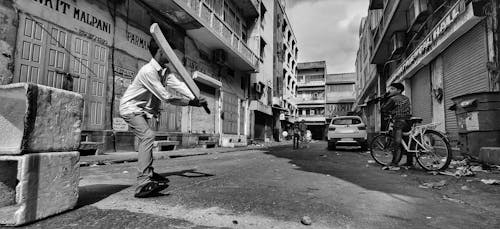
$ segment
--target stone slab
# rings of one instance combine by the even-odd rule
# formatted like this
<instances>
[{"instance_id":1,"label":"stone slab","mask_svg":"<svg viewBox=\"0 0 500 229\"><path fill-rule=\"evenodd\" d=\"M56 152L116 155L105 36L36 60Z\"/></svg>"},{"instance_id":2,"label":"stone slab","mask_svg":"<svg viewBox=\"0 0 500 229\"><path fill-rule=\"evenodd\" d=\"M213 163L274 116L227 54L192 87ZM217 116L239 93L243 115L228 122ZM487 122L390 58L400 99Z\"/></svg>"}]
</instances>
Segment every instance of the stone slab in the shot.
<instances>
[{"instance_id":1,"label":"stone slab","mask_svg":"<svg viewBox=\"0 0 500 229\"><path fill-rule=\"evenodd\" d=\"M481 147L479 154L479 159L480 161L485 163L490 164L500 165L500 147Z\"/></svg>"},{"instance_id":2,"label":"stone slab","mask_svg":"<svg viewBox=\"0 0 500 229\"><path fill-rule=\"evenodd\" d=\"M0 197L0 225L17 226L32 222L57 214L75 207L78 199L79 169L79 153L75 151L73 152L62 152L36 153L14 156L0 156Z\"/></svg>"},{"instance_id":3,"label":"stone slab","mask_svg":"<svg viewBox=\"0 0 500 229\"><path fill-rule=\"evenodd\" d=\"M0 131L0 155L14 155L18 154L42 152L73 151L78 149L80 141L82 113L83 109L83 98L80 94L60 89L29 83L15 83L17 84L0 85Z\"/></svg>"},{"instance_id":4,"label":"stone slab","mask_svg":"<svg viewBox=\"0 0 500 229\"><path fill-rule=\"evenodd\" d=\"M161 141L154 141L153 148L153 152L159 152L164 150L162 149L171 150L176 150L176 148L179 144L179 142L180 141L159 140Z\"/></svg>"}]
</instances>

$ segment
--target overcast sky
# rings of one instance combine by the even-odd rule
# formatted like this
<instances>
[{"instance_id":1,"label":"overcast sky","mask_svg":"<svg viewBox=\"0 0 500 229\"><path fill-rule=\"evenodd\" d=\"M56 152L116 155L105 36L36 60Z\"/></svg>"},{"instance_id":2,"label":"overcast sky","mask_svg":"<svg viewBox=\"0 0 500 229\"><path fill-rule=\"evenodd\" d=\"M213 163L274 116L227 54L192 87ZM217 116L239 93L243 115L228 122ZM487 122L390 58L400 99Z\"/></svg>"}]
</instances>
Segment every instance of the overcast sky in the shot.
<instances>
[{"instance_id":1,"label":"overcast sky","mask_svg":"<svg viewBox=\"0 0 500 229\"><path fill-rule=\"evenodd\" d=\"M287 13L299 45L299 62L305 62L322 60L326 60L328 73L355 72L355 65L356 54L358 47L358 33L361 18L367 15L367 11L369 0L287 0Z\"/></svg>"}]
</instances>

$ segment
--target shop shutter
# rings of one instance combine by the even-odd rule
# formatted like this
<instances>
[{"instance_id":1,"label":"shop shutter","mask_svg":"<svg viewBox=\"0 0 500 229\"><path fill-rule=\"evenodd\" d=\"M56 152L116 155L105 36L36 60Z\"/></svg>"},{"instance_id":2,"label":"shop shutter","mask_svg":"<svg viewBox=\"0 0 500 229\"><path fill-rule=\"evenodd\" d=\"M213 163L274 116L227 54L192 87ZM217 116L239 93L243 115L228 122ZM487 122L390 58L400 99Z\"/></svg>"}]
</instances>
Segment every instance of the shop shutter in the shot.
<instances>
[{"instance_id":1,"label":"shop shutter","mask_svg":"<svg viewBox=\"0 0 500 229\"><path fill-rule=\"evenodd\" d=\"M193 107L192 110L191 128L192 132L197 133L215 134L215 130L216 114L217 114L216 107L216 103L217 99L216 94L216 89L207 85L201 83L197 83L200 90L201 96L207 100L208 106L211 111L211 114L207 114L203 108Z\"/></svg>"},{"instance_id":2,"label":"shop shutter","mask_svg":"<svg viewBox=\"0 0 500 229\"><path fill-rule=\"evenodd\" d=\"M224 111L223 120L223 133L226 134L237 134L238 126L238 97L235 95L231 93L225 92L223 92L223 113Z\"/></svg>"},{"instance_id":3,"label":"shop shutter","mask_svg":"<svg viewBox=\"0 0 500 229\"><path fill-rule=\"evenodd\" d=\"M430 84L430 73L429 64L416 73L411 79L411 99L413 116L421 117L424 124L432 122L432 108Z\"/></svg>"},{"instance_id":4,"label":"shop shutter","mask_svg":"<svg viewBox=\"0 0 500 229\"><path fill-rule=\"evenodd\" d=\"M447 110L453 103L451 98L465 94L488 90L488 75L486 67L487 57L487 52L485 28L485 23L481 22L468 32L461 37L445 50L443 55L444 73L444 91L445 107L446 129L452 140L458 140L458 127L454 111Z\"/></svg>"}]
</instances>

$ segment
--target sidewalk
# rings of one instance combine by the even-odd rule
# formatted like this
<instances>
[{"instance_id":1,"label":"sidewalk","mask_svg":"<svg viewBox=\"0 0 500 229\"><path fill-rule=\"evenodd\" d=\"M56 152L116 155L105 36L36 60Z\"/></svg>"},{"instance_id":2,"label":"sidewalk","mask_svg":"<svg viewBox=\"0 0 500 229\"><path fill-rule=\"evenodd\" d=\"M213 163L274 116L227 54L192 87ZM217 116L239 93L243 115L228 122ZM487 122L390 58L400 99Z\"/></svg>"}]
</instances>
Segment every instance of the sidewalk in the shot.
<instances>
[{"instance_id":1,"label":"sidewalk","mask_svg":"<svg viewBox=\"0 0 500 229\"><path fill-rule=\"evenodd\" d=\"M249 150L261 149L265 149L269 147L285 145L291 145L291 141L284 141L280 142L272 142L268 143L256 144L249 145L245 147L227 148L223 147L209 148L208 149L202 148L195 148L183 149L168 151L164 151L153 153L153 158L156 160L160 160L164 159L173 158L204 155L220 153L226 153L242 151ZM97 155L81 156L79 163L81 167L89 166L106 165L119 163L132 162L137 162L137 152L129 151L123 151L119 152L109 152L102 155Z\"/></svg>"}]
</instances>

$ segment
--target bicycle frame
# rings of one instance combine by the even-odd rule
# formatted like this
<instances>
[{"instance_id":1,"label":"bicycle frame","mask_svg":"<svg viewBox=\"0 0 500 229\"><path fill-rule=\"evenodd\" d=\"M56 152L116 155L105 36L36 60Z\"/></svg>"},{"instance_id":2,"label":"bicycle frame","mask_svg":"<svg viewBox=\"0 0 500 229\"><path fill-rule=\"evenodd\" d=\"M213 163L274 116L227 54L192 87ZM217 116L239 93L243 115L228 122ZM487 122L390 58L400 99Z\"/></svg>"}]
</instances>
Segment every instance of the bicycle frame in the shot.
<instances>
[{"instance_id":1,"label":"bicycle frame","mask_svg":"<svg viewBox=\"0 0 500 229\"><path fill-rule=\"evenodd\" d=\"M421 125L413 124L413 125L410 131L408 132L403 133L403 136L408 136L408 140L406 140L402 139L401 143L405 150L410 153L418 153L422 152L421 148L422 149L426 151L432 150L425 144L424 138L424 134L426 130L434 130L438 125L439 127L440 123L431 123L429 124ZM414 147L411 147L413 142L414 144L415 142Z\"/></svg>"}]
</instances>

